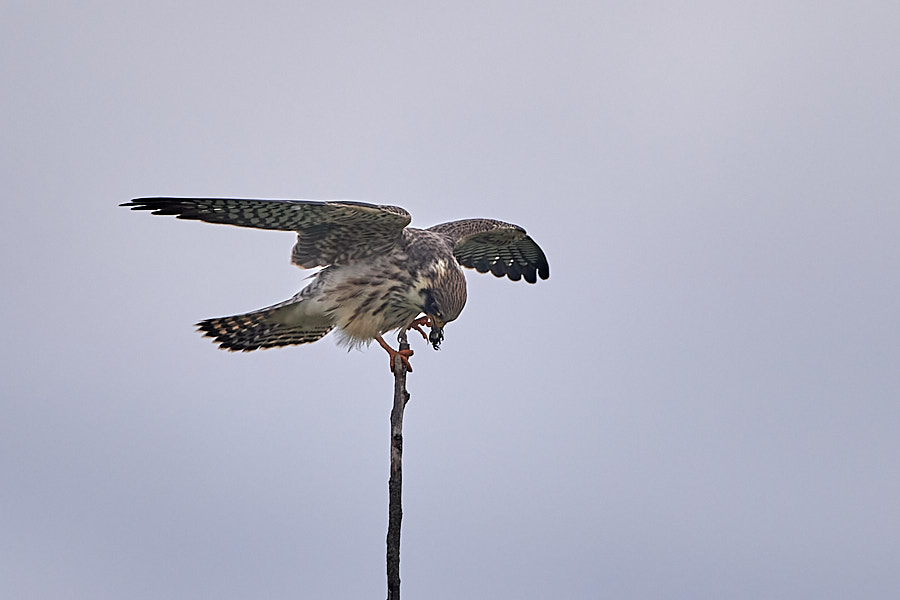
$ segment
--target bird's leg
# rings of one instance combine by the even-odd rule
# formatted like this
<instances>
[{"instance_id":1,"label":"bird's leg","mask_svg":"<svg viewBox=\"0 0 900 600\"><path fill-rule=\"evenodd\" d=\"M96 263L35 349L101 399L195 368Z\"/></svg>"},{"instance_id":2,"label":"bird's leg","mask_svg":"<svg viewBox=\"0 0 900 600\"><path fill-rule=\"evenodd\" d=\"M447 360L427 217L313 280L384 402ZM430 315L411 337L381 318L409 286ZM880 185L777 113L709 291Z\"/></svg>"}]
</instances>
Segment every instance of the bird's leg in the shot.
<instances>
[{"instance_id":1,"label":"bird's leg","mask_svg":"<svg viewBox=\"0 0 900 600\"><path fill-rule=\"evenodd\" d=\"M421 327L423 326L432 327L428 316L424 316L415 320L409 325L407 329L413 329L419 332L426 341L428 341L428 336Z\"/></svg>"},{"instance_id":2,"label":"bird's leg","mask_svg":"<svg viewBox=\"0 0 900 600\"><path fill-rule=\"evenodd\" d=\"M390 370L394 372L394 358L399 355L404 366L408 372L412 372L412 368L409 362L409 358L415 353L412 349L402 350L395 350L386 343L381 336L375 338L382 347L388 352L390 359Z\"/></svg>"}]
</instances>

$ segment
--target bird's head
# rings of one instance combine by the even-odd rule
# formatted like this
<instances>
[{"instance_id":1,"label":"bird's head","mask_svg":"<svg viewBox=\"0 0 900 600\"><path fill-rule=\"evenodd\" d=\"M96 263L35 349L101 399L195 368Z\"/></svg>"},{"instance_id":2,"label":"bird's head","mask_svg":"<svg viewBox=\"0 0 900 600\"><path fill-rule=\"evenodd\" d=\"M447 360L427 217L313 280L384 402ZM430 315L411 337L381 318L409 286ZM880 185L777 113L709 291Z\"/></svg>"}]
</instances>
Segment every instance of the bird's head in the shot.
<instances>
[{"instance_id":1,"label":"bird's head","mask_svg":"<svg viewBox=\"0 0 900 600\"><path fill-rule=\"evenodd\" d=\"M465 303L466 294L465 285L458 287L439 287L422 290L424 302L423 311L429 319L430 326L429 341L435 350L439 350L440 345L444 338L443 329L447 323L456 319L460 313Z\"/></svg>"}]
</instances>

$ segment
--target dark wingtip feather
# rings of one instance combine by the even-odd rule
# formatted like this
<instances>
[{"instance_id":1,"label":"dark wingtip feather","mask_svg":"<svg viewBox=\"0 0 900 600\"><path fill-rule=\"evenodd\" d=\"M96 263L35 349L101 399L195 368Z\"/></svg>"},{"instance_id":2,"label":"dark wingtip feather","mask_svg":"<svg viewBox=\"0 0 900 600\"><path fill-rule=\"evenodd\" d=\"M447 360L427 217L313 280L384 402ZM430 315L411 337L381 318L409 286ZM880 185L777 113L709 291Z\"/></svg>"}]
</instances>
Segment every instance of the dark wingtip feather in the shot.
<instances>
[{"instance_id":1,"label":"dark wingtip feather","mask_svg":"<svg viewBox=\"0 0 900 600\"><path fill-rule=\"evenodd\" d=\"M152 207L148 204L140 200L142 199L133 199L132 201L126 202L119 205L121 207L129 207L133 210L152 210Z\"/></svg>"},{"instance_id":2,"label":"dark wingtip feather","mask_svg":"<svg viewBox=\"0 0 900 600\"><path fill-rule=\"evenodd\" d=\"M120 204L121 207L130 207L131 210L144 211L153 211L152 214L157 215L174 215L180 218L192 218L197 219L200 217L183 217L182 214L188 211L190 208L176 199L164 198L136 198L129 202Z\"/></svg>"}]
</instances>

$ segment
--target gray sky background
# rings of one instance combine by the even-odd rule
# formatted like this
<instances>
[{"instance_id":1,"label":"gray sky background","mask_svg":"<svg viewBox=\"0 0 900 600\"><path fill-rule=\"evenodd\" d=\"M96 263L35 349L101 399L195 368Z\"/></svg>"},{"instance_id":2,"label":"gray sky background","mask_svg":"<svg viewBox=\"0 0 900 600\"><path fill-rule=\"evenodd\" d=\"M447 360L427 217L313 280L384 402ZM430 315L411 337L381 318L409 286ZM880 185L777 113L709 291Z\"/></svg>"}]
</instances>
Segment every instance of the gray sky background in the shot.
<instances>
[{"instance_id":1,"label":"gray sky background","mask_svg":"<svg viewBox=\"0 0 900 600\"><path fill-rule=\"evenodd\" d=\"M469 273L469 304L437 353L417 339L406 424L402 573L404 598L886 598L900 590L900 285L900 4L854 0L849 2L413 3L73 3L5 2L0 19L3 213L1 242L3 335L0 360L0 596L9 599L383 598L391 379L382 349L346 353L329 338L310 346L243 354L223 353L192 330L197 320L255 309L285 299L303 287L306 274L288 264L293 234L215 226L129 212L116 204L144 195L351 199L404 206L418 227L477 215L519 223L546 249L552 279L532 286Z\"/></svg>"}]
</instances>

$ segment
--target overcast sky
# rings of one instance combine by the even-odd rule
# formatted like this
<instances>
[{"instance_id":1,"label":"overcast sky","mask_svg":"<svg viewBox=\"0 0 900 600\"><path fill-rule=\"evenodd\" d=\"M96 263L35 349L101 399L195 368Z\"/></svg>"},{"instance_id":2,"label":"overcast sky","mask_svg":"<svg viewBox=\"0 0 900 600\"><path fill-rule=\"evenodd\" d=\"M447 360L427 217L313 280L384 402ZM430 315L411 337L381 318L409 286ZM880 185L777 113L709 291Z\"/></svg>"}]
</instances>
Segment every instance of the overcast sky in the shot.
<instances>
[{"instance_id":1,"label":"overcast sky","mask_svg":"<svg viewBox=\"0 0 900 600\"><path fill-rule=\"evenodd\" d=\"M329 337L312 345L244 354L222 352L192 329L197 320L252 310L286 299L302 287L307 274L288 264L293 234L217 226L128 211L116 205L135 197L162 195L359 200L405 207L419 227L470 216L496 218L523 225L547 252L552 277L533 286L469 272L469 303L437 353L416 337L405 430L402 574L404 598L832 599L893 597L900 584L900 9L897 1L458 3L264 2L245 7L225 2L5 2L0 17L0 171L3 183L0 402L0 598L220 599L383 598L392 377L379 347L347 353Z\"/></svg>"}]
</instances>

